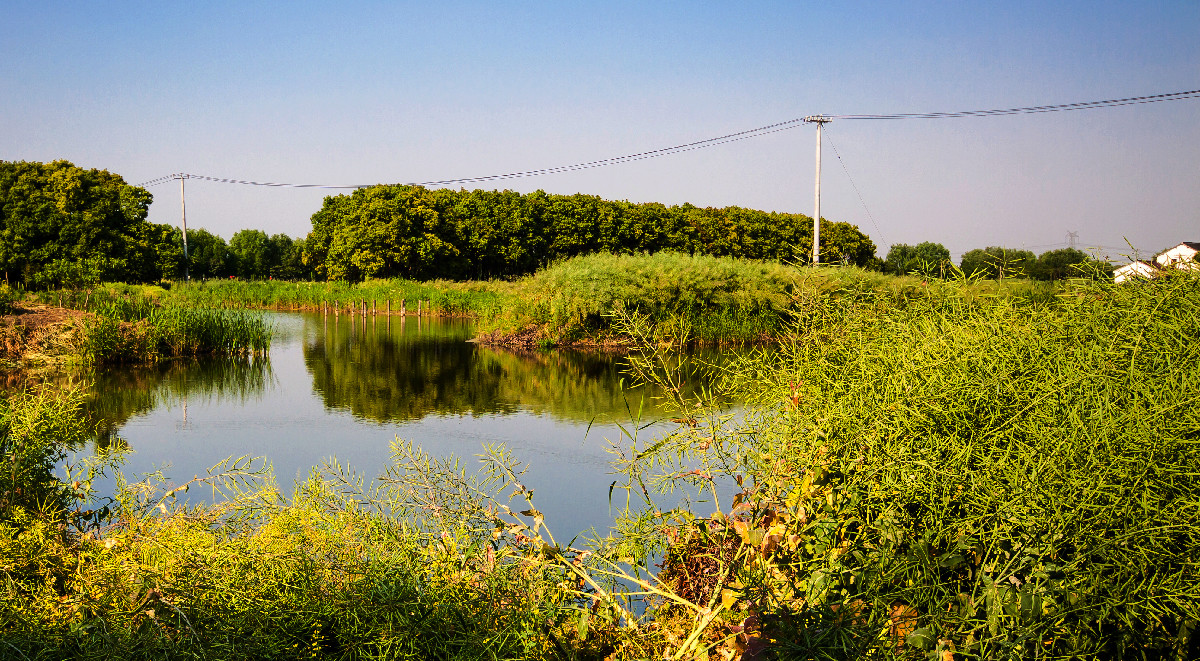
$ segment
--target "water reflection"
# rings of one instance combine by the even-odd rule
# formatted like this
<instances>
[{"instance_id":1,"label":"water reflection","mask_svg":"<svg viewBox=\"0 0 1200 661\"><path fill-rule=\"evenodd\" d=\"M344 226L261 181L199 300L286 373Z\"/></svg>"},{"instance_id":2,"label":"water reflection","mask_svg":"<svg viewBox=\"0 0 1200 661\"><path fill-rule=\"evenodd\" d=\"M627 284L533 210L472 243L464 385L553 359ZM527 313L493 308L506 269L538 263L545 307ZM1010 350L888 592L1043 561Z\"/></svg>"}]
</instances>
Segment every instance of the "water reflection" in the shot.
<instances>
[{"instance_id":1,"label":"water reflection","mask_svg":"<svg viewBox=\"0 0 1200 661\"><path fill-rule=\"evenodd\" d=\"M132 417L144 414L161 407L181 406L185 416L188 403L226 403L243 406L261 397L266 388L273 385L274 378L269 359L263 356L170 361L150 366L112 366L80 373L77 379L91 382L92 386L84 402L84 412L97 424L97 443L102 447L116 438L119 428Z\"/></svg>"},{"instance_id":2,"label":"water reflection","mask_svg":"<svg viewBox=\"0 0 1200 661\"><path fill-rule=\"evenodd\" d=\"M313 376L314 388L329 408L349 411L356 416L379 422L401 422L431 415L512 413L521 410L573 421L606 421L628 419L627 401L653 400L663 394L656 389L629 386L625 358L610 353L570 351L515 352L480 346L467 341L472 335L471 324L461 320L432 320L415 318L379 319L344 316L321 319L321 333L307 333L303 350L306 367ZM719 356L681 355L679 369L690 375L689 388L708 383L707 365Z\"/></svg>"},{"instance_id":3,"label":"water reflection","mask_svg":"<svg viewBox=\"0 0 1200 661\"><path fill-rule=\"evenodd\" d=\"M390 444L398 437L413 441L432 453L470 459L486 444L503 443L529 465L526 482L537 490L539 508L562 530L575 532L596 525L603 531L611 517L607 491L613 479L607 440L620 440L621 432L613 422L630 423L626 399L633 410L661 393L651 389L623 389L624 358L600 353L558 352L515 353L469 344L474 329L465 320L270 314L276 330L269 358L175 361L151 367L119 367L68 377L80 383L91 383L86 408L101 428L98 444L129 443L124 469L129 477L161 469L169 481L182 482L231 456L266 457L284 491L332 456L370 476L389 463ZM719 357L709 354L679 358L679 368L684 375ZM666 414L646 411L641 422L659 419L663 423L643 430L649 436L673 427ZM705 383L703 369L688 380L695 386Z\"/></svg>"}]
</instances>

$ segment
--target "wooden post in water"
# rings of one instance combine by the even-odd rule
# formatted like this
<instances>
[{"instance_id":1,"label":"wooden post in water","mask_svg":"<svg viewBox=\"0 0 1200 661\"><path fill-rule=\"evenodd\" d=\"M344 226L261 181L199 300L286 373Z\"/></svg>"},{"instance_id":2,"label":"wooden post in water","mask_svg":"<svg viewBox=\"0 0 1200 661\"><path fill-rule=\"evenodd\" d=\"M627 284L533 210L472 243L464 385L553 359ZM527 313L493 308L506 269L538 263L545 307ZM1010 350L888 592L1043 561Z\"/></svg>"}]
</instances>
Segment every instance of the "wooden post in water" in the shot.
<instances>
[{"instance_id":1,"label":"wooden post in water","mask_svg":"<svg viewBox=\"0 0 1200 661\"><path fill-rule=\"evenodd\" d=\"M373 299L372 302L372 314L373 316L377 316L378 312L378 304L377 299Z\"/></svg>"},{"instance_id":2,"label":"wooden post in water","mask_svg":"<svg viewBox=\"0 0 1200 661\"><path fill-rule=\"evenodd\" d=\"M418 299L417 302L418 303L417 310L417 315L418 319L421 316L422 312L422 303L421 299Z\"/></svg>"},{"instance_id":3,"label":"wooden post in water","mask_svg":"<svg viewBox=\"0 0 1200 661\"><path fill-rule=\"evenodd\" d=\"M386 298L386 314L389 318L391 315L391 301L389 297L387 300Z\"/></svg>"},{"instance_id":4,"label":"wooden post in water","mask_svg":"<svg viewBox=\"0 0 1200 661\"><path fill-rule=\"evenodd\" d=\"M402 298L400 304L400 312L401 316L406 316L406 299Z\"/></svg>"}]
</instances>

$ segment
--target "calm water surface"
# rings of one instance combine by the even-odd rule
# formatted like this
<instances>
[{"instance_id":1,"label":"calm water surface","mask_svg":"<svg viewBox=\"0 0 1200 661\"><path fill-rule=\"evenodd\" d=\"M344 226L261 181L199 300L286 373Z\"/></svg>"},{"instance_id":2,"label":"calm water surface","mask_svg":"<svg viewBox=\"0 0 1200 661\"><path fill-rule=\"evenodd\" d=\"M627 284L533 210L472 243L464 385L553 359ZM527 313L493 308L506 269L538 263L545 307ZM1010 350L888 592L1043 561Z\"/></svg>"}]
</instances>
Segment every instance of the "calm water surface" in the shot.
<instances>
[{"instance_id":1,"label":"calm water surface","mask_svg":"<svg viewBox=\"0 0 1200 661\"><path fill-rule=\"evenodd\" d=\"M97 375L91 407L131 449L123 468L127 476L161 469L171 482L183 482L229 456L265 456L284 489L333 457L368 476L376 476L389 461L390 444L397 438L413 441L434 455L463 457L471 467L485 444L502 443L529 466L524 483L535 490L535 501L558 537L595 526L603 531L612 519L608 504L610 443L622 439L617 423L630 427L630 412L646 401L645 421L661 420L640 433L658 434L673 426L650 404L658 392L622 387L624 360L610 355L572 352L511 353L466 342L474 334L467 320L270 314L277 331L268 358L175 363L149 368L110 370Z\"/></svg>"}]
</instances>

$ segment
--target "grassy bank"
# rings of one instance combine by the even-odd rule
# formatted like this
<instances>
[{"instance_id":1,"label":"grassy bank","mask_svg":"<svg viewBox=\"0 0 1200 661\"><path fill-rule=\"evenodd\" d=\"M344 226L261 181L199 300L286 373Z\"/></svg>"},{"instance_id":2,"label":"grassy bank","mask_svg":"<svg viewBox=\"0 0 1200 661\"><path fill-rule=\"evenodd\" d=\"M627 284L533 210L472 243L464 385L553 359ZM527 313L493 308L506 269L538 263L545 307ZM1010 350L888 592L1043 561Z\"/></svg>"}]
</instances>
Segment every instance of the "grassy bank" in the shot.
<instances>
[{"instance_id":1,"label":"grassy bank","mask_svg":"<svg viewBox=\"0 0 1200 661\"><path fill-rule=\"evenodd\" d=\"M486 314L498 306L498 300L505 293L504 283L435 281L423 282L395 279L391 280L374 280L353 284L345 282L306 282L215 280L174 284L169 291L169 300L213 309L236 308L318 311L338 309L339 313L360 313L364 302L372 312L384 313L390 303L392 313L398 314L404 304L408 313L416 315L419 301L423 313L445 316L470 316Z\"/></svg>"},{"instance_id":2,"label":"grassy bank","mask_svg":"<svg viewBox=\"0 0 1200 661\"><path fill-rule=\"evenodd\" d=\"M169 299L195 306L222 308L262 308L315 311L337 306L342 312L360 311L364 302L370 310L399 312L403 300L409 314L416 313L419 300L425 313L476 317L481 339L492 343L534 346L626 342L630 339L612 331L612 313L619 308L644 314L659 330L703 344L748 343L775 340L786 334L797 313L806 313L815 305L834 305L864 297L896 306L927 295L930 283L915 277L896 277L852 267L817 269L794 267L775 262L661 252L650 255L593 254L560 262L519 280L474 282L375 280L357 284L217 281L174 285L167 294ZM1004 282L980 281L961 285L964 294L974 298L1003 296L1038 305L1054 300L1056 285L1012 279Z\"/></svg>"},{"instance_id":3,"label":"grassy bank","mask_svg":"<svg viewBox=\"0 0 1200 661\"><path fill-rule=\"evenodd\" d=\"M242 311L213 310L162 301L163 290L159 288L139 288L132 292L123 291L124 285L87 291L42 292L34 295L35 300L15 304L0 324L0 335L4 357L16 366L64 362L116 363L149 362L173 358L212 355L245 355L268 351L272 331L260 316Z\"/></svg>"},{"instance_id":4,"label":"grassy bank","mask_svg":"<svg viewBox=\"0 0 1200 661\"><path fill-rule=\"evenodd\" d=\"M1200 651L1200 575L1193 550L1200 547L1200 377L1200 277L1185 273L1133 285L1080 284L1046 303L981 291L971 282L935 285L897 305L894 292L873 289L801 310L780 352L749 357L725 370L724 388L750 402L741 416L708 405L719 392L677 389L674 356L662 350L660 329L646 315L618 315L616 331L635 339L642 350L631 357L641 377L677 394L679 429L665 438L638 438L635 423L616 444L613 504L629 503L617 533L589 543L553 538L517 465L503 450L490 450L480 474L398 442L392 467L377 480L361 480L336 466L316 471L288 502L252 466L227 464L191 485L125 485L107 512L88 504L86 476L53 481L33 470L55 507L35 507L18 480L0 483L5 508L0 519L0 625L5 643L29 658L107 657L378 658L939 658L1195 658ZM13 440L70 436L73 427L40 427L36 400L6 404L5 453L18 454ZM215 505L185 505L186 489L220 487Z\"/></svg>"},{"instance_id":5,"label":"grassy bank","mask_svg":"<svg viewBox=\"0 0 1200 661\"><path fill-rule=\"evenodd\" d=\"M811 268L790 266L776 262L659 253L652 255L591 255L556 264L514 284L519 295L479 323L482 332L501 342L515 334L522 341L556 345L580 340L629 342L631 337L612 324L614 311L640 314L657 334L708 345L777 341L788 335L797 319L868 299L875 306L894 307L927 297L941 283L910 276L893 276L854 267ZM1052 302L1056 290L1053 285L1024 280L980 281L954 283L961 295L974 301L1004 296L1032 306Z\"/></svg>"}]
</instances>

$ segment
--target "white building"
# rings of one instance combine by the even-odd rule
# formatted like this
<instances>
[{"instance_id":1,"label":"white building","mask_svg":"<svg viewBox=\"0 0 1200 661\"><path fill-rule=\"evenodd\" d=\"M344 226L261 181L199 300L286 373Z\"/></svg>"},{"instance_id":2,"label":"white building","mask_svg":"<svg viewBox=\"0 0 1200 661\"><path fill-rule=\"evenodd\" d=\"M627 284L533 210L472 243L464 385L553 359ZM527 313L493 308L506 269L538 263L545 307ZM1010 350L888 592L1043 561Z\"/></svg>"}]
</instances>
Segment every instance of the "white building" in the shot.
<instances>
[{"instance_id":1,"label":"white building","mask_svg":"<svg viewBox=\"0 0 1200 661\"><path fill-rule=\"evenodd\" d=\"M1166 270L1171 268L1180 269L1200 269L1200 264L1197 260L1197 256L1200 252L1200 242L1183 242L1156 255L1153 261L1138 260L1114 270L1114 282L1119 283L1136 278L1151 279L1160 275Z\"/></svg>"},{"instance_id":2,"label":"white building","mask_svg":"<svg viewBox=\"0 0 1200 661\"><path fill-rule=\"evenodd\" d=\"M1200 242L1183 242L1176 246L1162 252L1155 257L1155 261L1160 267L1165 268L1173 267L1178 268L1197 268L1196 256L1200 251Z\"/></svg>"},{"instance_id":3,"label":"white building","mask_svg":"<svg viewBox=\"0 0 1200 661\"><path fill-rule=\"evenodd\" d=\"M1119 283L1136 278L1152 279L1160 273L1161 269L1156 263L1142 260L1138 260L1114 270L1114 282Z\"/></svg>"}]
</instances>

